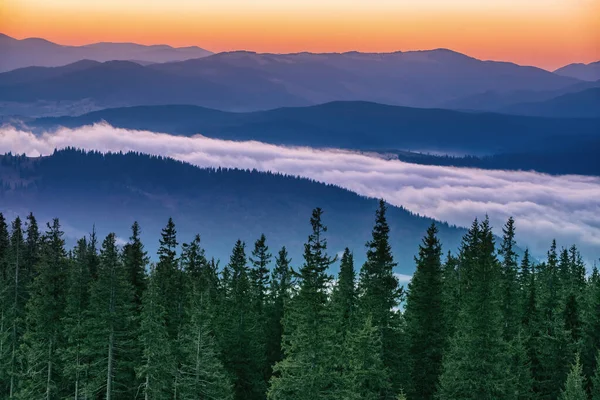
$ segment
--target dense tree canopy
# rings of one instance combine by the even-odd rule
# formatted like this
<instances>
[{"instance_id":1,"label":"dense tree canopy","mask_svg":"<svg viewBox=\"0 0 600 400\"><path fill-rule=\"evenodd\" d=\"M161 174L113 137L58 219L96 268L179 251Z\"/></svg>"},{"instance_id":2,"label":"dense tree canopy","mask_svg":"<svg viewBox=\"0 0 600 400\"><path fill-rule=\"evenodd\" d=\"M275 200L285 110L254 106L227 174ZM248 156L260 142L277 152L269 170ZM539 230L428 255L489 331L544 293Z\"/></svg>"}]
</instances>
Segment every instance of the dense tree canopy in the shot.
<instances>
[{"instance_id":1,"label":"dense tree canopy","mask_svg":"<svg viewBox=\"0 0 600 400\"><path fill-rule=\"evenodd\" d=\"M243 241L237 241L225 266L207 256L199 235L180 245L175 222L170 218L161 233L157 255L148 255L140 237L141 227L134 222L128 242L121 246L115 234L97 240L94 229L68 251L59 219L54 219L41 234L34 215L7 221L0 212L0 399L178 399L271 400L522 399L600 399L600 274L595 267L588 276L576 246L561 248L553 241L546 260L539 262L517 247L515 220L507 221L497 247L488 219L473 222L459 249L442 249L435 223L427 229L415 257L416 270L407 289L401 286L393 270L396 264L391 244L394 239L382 200L377 209L371 239L366 245L366 263L355 269L354 254L363 250L346 248L341 254L337 278L330 273L338 261L328 243L327 214L318 207L312 213L302 260L291 260L286 246L271 253L267 236L261 234L249 251Z\"/></svg>"}]
</instances>

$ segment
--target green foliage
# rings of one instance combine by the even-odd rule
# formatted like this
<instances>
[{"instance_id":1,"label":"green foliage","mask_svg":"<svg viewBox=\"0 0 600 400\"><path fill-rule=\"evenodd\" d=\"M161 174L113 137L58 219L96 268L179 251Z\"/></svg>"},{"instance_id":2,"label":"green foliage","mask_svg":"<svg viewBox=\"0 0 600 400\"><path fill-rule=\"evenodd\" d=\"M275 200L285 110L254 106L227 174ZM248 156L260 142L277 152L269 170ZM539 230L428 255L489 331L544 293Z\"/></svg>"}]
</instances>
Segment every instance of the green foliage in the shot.
<instances>
[{"instance_id":1,"label":"green foliage","mask_svg":"<svg viewBox=\"0 0 600 400\"><path fill-rule=\"evenodd\" d=\"M25 227L18 218L8 225L0 213L0 398L17 399L229 399L274 400L509 399L600 399L600 275L595 268L587 280L584 264L575 245L559 252L553 242L545 262L535 265L527 250L517 264L514 221L508 220L498 253L488 221L473 222L456 257L449 252L444 263L435 224L428 228L415 260L417 267L405 299L395 274L384 202L380 202L365 262L356 281L352 250L344 249L336 282L328 271L337 258L329 256L322 209L314 209L302 266L295 272L285 246L278 253L273 266L264 234L255 242L250 260L243 242L237 240L228 264L220 270L218 261L207 259L198 235L179 247L172 219L162 232L157 263L146 270L149 261L140 238L140 227L134 223L130 240L121 250L113 233L107 236L98 252L95 230L67 253L58 219L41 236L35 218L29 214Z\"/></svg>"},{"instance_id":2,"label":"green foliage","mask_svg":"<svg viewBox=\"0 0 600 400\"><path fill-rule=\"evenodd\" d=\"M433 223L428 229L422 243L419 247L419 254L416 260L416 270L409 285L405 312L409 345L411 386L410 392L415 398L424 399L433 399L440 373L443 353L446 343L443 308L442 272L441 265L441 245L436 236L437 232L437 227Z\"/></svg>"},{"instance_id":3,"label":"green foliage","mask_svg":"<svg viewBox=\"0 0 600 400\"><path fill-rule=\"evenodd\" d=\"M67 262L63 236L58 219L54 219L42 239L42 247L39 262L35 271L36 275L32 285L30 296L27 306L27 327L23 340L23 347L24 369L23 384L20 388L19 395L22 399L41 398L53 399L58 397L61 389L63 367L59 355L59 350L63 343L63 328L62 324L65 308L65 301Z\"/></svg>"},{"instance_id":4,"label":"green foliage","mask_svg":"<svg viewBox=\"0 0 600 400\"><path fill-rule=\"evenodd\" d=\"M510 361L506 345L502 337L502 317L501 300L498 289L501 276L500 266L494 255L494 239L487 219L480 224L476 220L464 239L460 257L460 268L465 280L456 332L451 342L449 350L444 359L443 370L440 380L439 399L507 399L511 397L511 386Z\"/></svg>"},{"instance_id":5,"label":"green foliage","mask_svg":"<svg viewBox=\"0 0 600 400\"><path fill-rule=\"evenodd\" d=\"M572 366L567 378L564 388L560 393L559 400L587 400L588 398L584 388L584 379L582 369L582 367L580 363L579 356L576 356L575 362Z\"/></svg>"},{"instance_id":6,"label":"green foliage","mask_svg":"<svg viewBox=\"0 0 600 400\"><path fill-rule=\"evenodd\" d=\"M137 374L141 381L141 392L146 400L166 400L171 399L176 366L174 357L172 353L166 322L166 311L162 301L158 276L154 268L149 276L147 288L143 294L140 330L139 339L143 349L142 357L137 369Z\"/></svg>"},{"instance_id":7,"label":"green foliage","mask_svg":"<svg viewBox=\"0 0 600 400\"><path fill-rule=\"evenodd\" d=\"M134 375L134 359L137 331L135 322L134 303L134 291L129 281L128 271L124 267L121 256L116 245L116 234L110 233L104 241L100 253L100 262L98 270L98 278L91 284L89 304L87 311L84 353L89 361L89 366L86 372L89 378L85 389L87 396L98 397L101 393L105 393L104 398L109 399L121 396L129 392L133 396L131 383L135 382Z\"/></svg>"},{"instance_id":8,"label":"green foliage","mask_svg":"<svg viewBox=\"0 0 600 400\"><path fill-rule=\"evenodd\" d=\"M403 291L392 269L396 266L391 250L389 237L390 229L386 217L386 205L382 199L376 212L375 223L372 232L372 238L367 244L367 260L360 271L359 290L359 305L363 318L370 315L374 326L378 328L382 337L384 366L389 369L393 385L391 390L398 391L406 384L407 372L404 367L406 359L399 351L406 350L395 346L404 340L402 330L398 328L401 321L394 311L398 305Z\"/></svg>"},{"instance_id":9,"label":"green foliage","mask_svg":"<svg viewBox=\"0 0 600 400\"><path fill-rule=\"evenodd\" d=\"M283 345L285 355L284 359L275 365L268 396L271 400L296 399L318 399L318 400L347 398L350 392L350 379L346 370L339 365L340 359L338 336L332 327L333 317L327 306L328 296L328 287L332 278L327 272L328 268L335 260L327 255L327 242L324 235L327 230L321 219L323 212L318 208L313 211L311 219L312 231L304 248L304 263L298 272L299 286L298 291L290 303L289 311L285 318Z\"/></svg>"}]
</instances>

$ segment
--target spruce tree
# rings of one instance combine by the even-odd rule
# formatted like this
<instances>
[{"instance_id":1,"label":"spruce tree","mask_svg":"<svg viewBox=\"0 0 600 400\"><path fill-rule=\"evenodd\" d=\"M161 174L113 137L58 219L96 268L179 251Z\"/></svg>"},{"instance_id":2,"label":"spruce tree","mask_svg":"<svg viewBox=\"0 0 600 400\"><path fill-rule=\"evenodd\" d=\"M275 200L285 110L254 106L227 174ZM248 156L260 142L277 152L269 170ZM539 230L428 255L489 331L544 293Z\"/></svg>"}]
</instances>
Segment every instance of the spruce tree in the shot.
<instances>
[{"instance_id":1,"label":"spruce tree","mask_svg":"<svg viewBox=\"0 0 600 400\"><path fill-rule=\"evenodd\" d=\"M349 249L345 247L340 264L340 269L337 282L333 289L331 304L334 314L336 328L343 338L353 329L357 319L356 312L357 301L356 278L356 274L354 268L353 256Z\"/></svg>"},{"instance_id":2,"label":"spruce tree","mask_svg":"<svg viewBox=\"0 0 600 400\"><path fill-rule=\"evenodd\" d=\"M591 385L590 384L591 399L594 400L600 400L600 363L598 364L597 364L594 372L593 375L587 375L591 377L590 381ZM596 356L597 360L600 355L600 350Z\"/></svg>"},{"instance_id":3,"label":"spruce tree","mask_svg":"<svg viewBox=\"0 0 600 400\"><path fill-rule=\"evenodd\" d=\"M462 272L465 280L464 291L461 298L461 305L456 330L448 352L444 358L438 399L505 399L512 398L510 364L505 343L502 338L502 311L500 294L498 290L501 274L500 266L494 255L494 240L487 218L480 225L476 219L463 241L460 258Z\"/></svg>"},{"instance_id":4,"label":"spruce tree","mask_svg":"<svg viewBox=\"0 0 600 400\"><path fill-rule=\"evenodd\" d=\"M269 275L269 267L272 257L266 242L266 238L263 233L260 238L255 242L250 259L252 266L250 273L250 280L251 284L250 291L250 300L252 304L254 318L258 328L256 329L254 341L257 348L257 357L260 357L256 361L258 368L262 370L265 383L265 387L270 374L270 366L267 360L267 306Z\"/></svg>"},{"instance_id":5,"label":"spruce tree","mask_svg":"<svg viewBox=\"0 0 600 400\"><path fill-rule=\"evenodd\" d=\"M33 280L37 265L40 259L41 247L41 237L36 219L32 213L27 216L26 225L26 241L23 255L24 275L24 282L28 282L27 286L29 286ZM29 295L27 292L27 300Z\"/></svg>"},{"instance_id":6,"label":"spruce tree","mask_svg":"<svg viewBox=\"0 0 600 400\"><path fill-rule=\"evenodd\" d=\"M409 394L416 398L423 399L433 399L441 370L442 356L445 345L443 298L441 261L441 245L437 237L437 228L433 223L428 229L422 243L419 247L419 254L416 260L416 270L409 285L409 290L407 296L405 314L409 345L411 386Z\"/></svg>"},{"instance_id":7,"label":"spruce tree","mask_svg":"<svg viewBox=\"0 0 600 400\"><path fill-rule=\"evenodd\" d=\"M123 260L124 266L127 272L128 280L134 289L134 303L138 311L140 310L142 301L142 295L145 288L146 272L146 268L149 262L149 258L141 241L140 235L141 231L138 223L135 221L131 228L132 233L127 244L123 248Z\"/></svg>"},{"instance_id":8,"label":"spruce tree","mask_svg":"<svg viewBox=\"0 0 600 400\"><path fill-rule=\"evenodd\" d=\"M348 367L350 372L351 390L353 398L364 400L379 400L387 398L391 388L390 379L388 375L388 371L383 364L383 357L381 339L381 335L377 332L377 328L372 325L370 315L365 321L363 326L349 333L347 349L349 359L349 363Z\"/></svg>"},{"instance_id":9,"label":"spruce tree","mask_svg":"<svg viewBox=\"0 0 600 400\"><path fill-rule=\"evenodd\" d=\"M460 274L458 258L448 252L445 262L442 267L442 293L444 317L443 319L444 327L444 341L446 344L445 349L446 349L454 333L460 307L460 297L461 291L460 278Z\"/></svg>"},{"instance_id":10,"label":"spruce tree","mask_svg":"<svg viewBox=\"0 0 600 400\"><path fill-rule=\"evenodd\" d=\"M509 342L510 372L510 377L514 380L509 383L515 399L522 400L528 400L536 398L533 391L533 379L531 373L532 364L526 343L526 335L521 329L514 338ZM510 398L510 391L507 397Z\"/></svg>"},{"instance_id":11,"label":"spruce tree","mask_svg":"<svg viewBox=\"0 0 600 400\"><path fill-rule=\"evenodd\" d=\"M78 241L68 267L66 302L65 313L63 320L63 324L65 331L65 346L61 352L61 357L64 367L64 379L66 383L66 393L75 399L85 398L85 388L87 384L87 371L89 360L85 353L86 339L88 331L86 313L89 302L89 287L91 279L88 263L88 241L84 238Z\"/></svg>"},{"instance_id":12,"label":"spruce tree","mask_svg":"<svg viewBox=\"0 0 600 400\"><path fill-rule=\"evenodd\" d=\"M290 266L291 260L289 257L285 246L280 249L275 260L275 265L271 277L269 289L270 304L268 320L267 343L267 358L269 366L273 366L283 359L282 343L284 310L289 303L292 289L292 270Z\"/></svg>"},{"instance_id":13,"label":"spruce tree","mask_svg":"<svg viewBox=\"0 0 600 400\"><path fill-rule=\"evenodd\" d=\"M201 240L200 235L195 235L194 239L189 243L184 243L182 246L181 265L189 287L188 290L191 290L210 287L214 285L213 278L208 272L208 261L205 255L205 251L201 246Z\"/></svg>"},{"instance_id":14,"label":"spruce tree","mask_svg":"<svg viewBox=\"0 0 600 400\"><path fill-rule=\"evenodd\" d=\"M262 317L264 313L264 308L266 300L269 277L269 266L272 256L266 244L266 238L264 233L255 243L250 260L252 264L250 275L252 287L252 297L253 295L256 310Z\"/></svg>"},{"instance_id":15,"label":"spruce tree","mask_svg":"<svg viewBox=\"0 0 600 400\"><path fill-rule=\"evenodd\" d=\"M175 397L179 399L218 399L229 400L233 399L233 387L220 359L219 351L210 326L210 300L205 291L197 287L192 294L187 308L188 316L180 337L181 355L180 377Z\"/></svg>"},{"instance_id":16,"label":"spruce tree","mask_svg":"<svg viewBox=\"0 0 600 400\"><path fill-rule=\"evenodd\" d=\"M110 233L103 242L100 254L100 262L96 279L91 286L88 313L86 323L87 327L85 352L90 362L88 370L89 378L86 392L88 396L96 397L100 396L107 400L133 395L132 390L133 367L132 358L134 353L136 333L134 321L134 291L129 281L128 273L123 264L121 255L116 244L116 234Z\"/></svg>"},{"instance_id":17,"label":"spruce tree","mask_svg":"<svg viewBox=\"0 0 600 400\"><path fill-rule=\"evenodd\" d=\"M25 301L27 297L27 290L29 283L27 280L27 275L23 273L25 269L23 261L24 241L21 219L18 216L12 223L10 239L10 243L6 257L7 274L5 284L0 291L4 293L4 318L6 322L3 327L6 339L6 345L2 346L4 350L0 354L0 359L7 360L5 373L0 373L0 377L5 374L9 385L8 392L8 398L12 398L16 395L18 383L18 353L24 331L25 313Z\"/></svg>"},{"instance_id":18,"label":"spruce tree","mask_svg":"<svg viewBox=\"0 0 600 400\"><path fill-rule=\"evenodd\" d=\"M573 355L573 348L570 344L569 334L565 329L563 313L561 311L561 296L562 290L559 277L558 258L555 241L553 241L546 262L539 265L538 317L532 334L535 338L534 347L535 354L532 358L534 362L533 375L535 383L535 390L540 398L557 398L560 393L561 385L565 381Z\"/></svg>"},{"instance_id":19,"label":"spruce tree","mask_svg":"<svg viewBox=\"0 0 600 400\"><path fill-rule=\"evenodd\" d=\"M222 326L221 346L223 353L224 364L233 378L235 399L261 399L266 391L266 384L264 380L264 372L262 368L264 361L264 348L256 339L262 328L257 322L256 315L250 301L251 297L251 285L245 250L245 244L239 240L235 244L229 263L226 268L230 273L231 277L228 282L227 293L223 311L224 320Z\"/></svg>"},{"instance_id":20,"label":"spruce tree","mask_svg":"<svg viewBox=\"0 0 600 400\"><path fill-rule=\"evenodd\" d=\"M592 377L597 369L600 361L597 355L600 348L600 279L593 279L593 273L588 285L587 308L583 324L583 333L581 359L585 376ZM597 269L593 270L597 273ZM598 392L600 396L600 390Z\"/></svg>"},{"instance_id":21,"label":"spruce tree","mask_svg":"<svg viewBox=\"0 0 600 400\"><path fill-rule=\"evenodd\" d=\"M403 340L398 336L402 333L398 325L402 321L395 313L394 309L398 306L402 291L397 278L392 271L397 264L394 261L389 240L389 227L386 217L386 205L384 201L380 200L372 233L372 238L367 244L367 260L361 269L359 284L360 311L365 316L371 315L373 324L378 330L382 336L384 366L389 369L390 375L393 381L392 389L397 392L407 383L403 372L405 359L401 354L402 349L396 346Z\"/></svg>"},{"instance_id":22,"label":"spruce tree","mask_svg":"<svg viewBox=\"0 0 600 400\"><path fill-rule=\"evenodd\" d=\"M8 272L10 244L10 238L6 221L1 212L0 214L0 395L5 395L8 391L9 387L8 383L10 379L10 336L11 338L10 328L12 321L10 318L11 301Z\"/></svg>"},{"instance_id":23,"label":"spruce tree","mask_svg":"<svg viewBox=\"0 0 600 400\"><path fill-rule=\"evenodd\" d=\"M65 288L67 260L63 236L58 219L54 219L44 236L40 260L36 269L29 300L26 307L27 311L27 328L23 338L24 342L23 348L25 367L25 374L19 392L19 397L52 400L60 395L62 368L59 352L63 342L63 318L65 307Z\"/></svg>"},{"instance_id":24,"label":"spruce tree","mask_svg":"<svg viewBox=\"0 0 600 400\"><path fill-rule=\"evenodd\" d=\"M143 292L140 331L139 337L143 350L141 364L136 371L141 382L141 392L145 400L163 400L172 399L173 379L176 367L166 324L166 311L162 301L160 285L158 281L158 275L153 267L147 282L147 289Z\"/></svg>"},{"instance_id":25,"label":"spruce tree","mask_svg":"<svg viewBox=\"0 0 600 400\"><path fill-rule=\"evenodd\" d=\"M516 335L520 327L519 308L519 291L517 255L515 251L516 242L515 241L515 229L514 220L511 216L503 228L503 238L499 253L501 257L502 274L501 278L502 296L503 326L503 332L505 340L512 340Z\"/></svg>"},{"instance_id":26,"label":"spruce tree","mask_svg":"<svg viewBox=\"0 0 600 400\"><path fill-rule=\"evenodd\" d=\"M565 383L564 388L560 393L559 400L588 400L588 397L584 388L584 379L580 362L579 356L577 356L573 365L572 366Z\"/></svg>"},{"instance_id":27,"label":"spruce tree","mask_svg":"<svg viewBox=\"0 0 600 400\"><path fill-rule=\"evenodd\" d=\"M351 395L350 378L340 366L342 359L335 342L336 334L331 325L332 315L327 306L328 300L328 288L332 278L326 271L335 260L327 255L326 227L322 221L322 210L318 208L313 211L311 219L312 231L304 248L304 262L298 273L298 290L286 310L283 346L285 357L275 365L268 396L270 400L318 400L347 398Z\"/></svg>"}]
</instances>

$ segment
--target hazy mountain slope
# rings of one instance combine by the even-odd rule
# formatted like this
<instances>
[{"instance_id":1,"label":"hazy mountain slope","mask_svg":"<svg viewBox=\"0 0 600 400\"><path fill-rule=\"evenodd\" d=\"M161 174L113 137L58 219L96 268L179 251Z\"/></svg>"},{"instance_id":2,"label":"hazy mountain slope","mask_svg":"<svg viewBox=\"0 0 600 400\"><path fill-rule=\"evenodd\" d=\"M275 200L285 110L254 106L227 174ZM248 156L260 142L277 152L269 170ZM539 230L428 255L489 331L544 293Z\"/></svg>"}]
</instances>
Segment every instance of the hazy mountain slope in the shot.
<instances>
[{"instance_id":1,"label":"hazy mountain slope","mask_svg":"<svg viewBox=\"0 0 600 400\"><path fill-rule=\"evenodd\" d=\"M102 121L106 121L114 126L133 129L140 129L186 135L199 134L216 138L238 140L256 140L276 144L322 146L370 150L384 150L389 149L468 154L492 154L536 149L548 151L563 150L600 141L600 119L555 119L484 113L469 113L436 109L420 109L392 106L363 102L334 102L316 106L278 109L263 112L243 113L231 113L190 106L176 106L137 107L102 110L77 117L43 118L28 123L32 126L46 129L58 126L76 127Z\"/></svg>"},{"instance_id":2,"label":"hazy mountain slope","mask_svg":"<svg viewBox=\"0 0 600 400\"><path fill-rule=\"evenodd\" d=\"M596 61L588 64L578 63L569 64L554 71L555 74L574 78L587 81L596 81L600 79L600 61Z\"/></svg>"},{"instance_id":3,"label":"hazy mountain slope","mask_svg":"<svg viewBox=\"0 0 600 400\"><path fill-rule=\"evenodd\" d=\"M171 215L176 221L180 242L191 240L195 233L200 233L210 255L226 260L235 240L240 238L251 244L264 232L273 251L286 244L297 267L301 262L302 246L310 230L309 220L311 211L316 206L324 208L331 253L336 253L349 245L359 262L363 259L364 245L369 238L377 202L340 188L303 179L252 171L230 170L207 170L171 160L135 154L117 155L85 154L79 151L65 150L48 157L32 159L3 156L0 165L0 211L10 216L33 211L42 219L60 216L70 239L90 231L94 225L101 235L112 229L122 238L127 238L129 225L137 219L143 228L145 241L151 252L156 247L160 230ZM389 217L393 249L400 263L398 271L409 273L413 270L413 258L421 237L432 220L412 214L403 209L390 206ZM440 236L446 250L457 248L464 230L440 224Z\"/></svg>"},{"instance_id":4,"label":"hazy mountain slope","mask_svg":"<svg viewBox=\"0 0 600 400\"><path fill-rule=\"evenodd\" d=\"M468 110L502 112L503 109L518 104L532 102L539 102L549 100L566 94L580 92L592 88L600 88L600 80L597 81L581 81L563 88L554 90L519 90L506 92L492 91L487 91L463 97L449 101L441 105L442 108L446 108L460 110Z\"/></svg>"},{"instance_id":5,"label":"hazy mountain slope","mask_svg":"<svg viewBox=\"0 0 600 400\"><path fill-rule=\"evenodd\" d=\"M490 91L500 92L558 90L581 82L572 78L560 76L538 68L520 66L516 64L478 60L449 50L440 49L427 51L372 54L368 53L296 54L260 54L248 52L221 53L198 59L141 66L136 80L146 89L143 96L121 90L118 104L110 95L117 87L106 84L93 90L83 85L74 97L71 88L79 84L82 71L61 73L59 85L55 76L36 81L35 89L23 81L16 82L0 74L0 101L32 102L38 100L73 101L89 98L106 106L183 103L241 111L258 110L283 106L307 105L340 100L359 100L418 107L437 107L453 100ZM86 79L105 82L107 66L91 66ZM111 71L117 81L129 79L126 72ZM219 91L202 90L200 84L213 84ZM219 100L220 91L227 93L226 100ZM169 77L167 86L158 76Z\"/></svg>"},{"instance_id":6,"label":"hazy mountain slope","mask_svg":"<svg viewBox=\"0 0 600 400\"><path fill-rule=\"evenodd\" d=\"M210 51L197 47L174 48L166 45L158 45L148 46L131 43L98 43L82 46L70 46L60 45L40 38L31 38L20 40L12 38L6 35L0 34L0 72L31 66L44 66L48 67L59 66L85 59L100 61L121 60L138 60L148 62L161 62L176 61L202 57L212 54Z\"/></svg>"},{"instance_id":7,"label":"hazy mountain slope","mask_svg":"<svg viewBox=\"0 0 600 400\"><path fill-rule=\"evenodd\" d=\"M506 107L501 110L504 112L514 114L554 117L600 117L600 88L593 88L579 92L566 94L552 99L540 102L522 103Z\"/></svg>"},{"instance_id":8,"label":"hazy mountain slope","mask_svg":"<svg viewBox=\"0 0 600 400\"><path fill-rule=\"evenodd\" d=\"M13 71L0 75L0 96L0 100L16 102L49 101L79 101L85 99L91 99L98 104L107 105L188 103L200 103L215 107L239 107L251 102L259 107L268 108L280 103L303 104L301 101L283 91L271 90L277 94L264 102L261 91L227 86L201 78L190 80L185 77L153 69L128 61L111 61L99 64L90 64L85 68L73 68L72 64L64 67L52 68L50 72L42 69L47 78L37 79L39 66L34 74L26 74L19 70ZM5 75L10 75L22 81L18 83L9 83Z\"/></svg>"}]
</instances>

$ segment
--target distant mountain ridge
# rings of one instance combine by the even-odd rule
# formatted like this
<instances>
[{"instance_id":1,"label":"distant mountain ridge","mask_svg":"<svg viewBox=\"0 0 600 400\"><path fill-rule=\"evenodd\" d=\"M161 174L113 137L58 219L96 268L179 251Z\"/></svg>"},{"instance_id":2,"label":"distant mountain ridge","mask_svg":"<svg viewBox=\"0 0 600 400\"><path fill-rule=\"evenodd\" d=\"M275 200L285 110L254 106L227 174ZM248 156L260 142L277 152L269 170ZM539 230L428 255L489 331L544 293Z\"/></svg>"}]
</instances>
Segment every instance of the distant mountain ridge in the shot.
<instances>
[{"instance_id":1,"label":"distant mountain ridge","mask_svg":"<svg viewBox=\"0 0 600 400\"><path fill-rule=\"evenodd\" d=\"M568 117L579 118L583 117L594 118L600 118L600 87L597 87L574 93L568 93L555 98L539 102L531 102L515 104L502 109L503 112L515 114L526 115L550 117Z\"/></svg>"},{"instance_id":2,"label":"distant mountain ridge","mask_svg":"<svg viewBox=\"0 0 600 400\"><path fill-rule=\"evenodd\" d=\"M448 102L486 92L545 91L561 90L582 82L576 79L557 75L539 68L522 66L511 63L479 60L447 49L385 53L327 53L263 54L244 51L222 53L183 61L143 65L121 61L92 65L72 71L73 66L58 67L58 71L29 70L29 81L22 77L27 74L19 70L0 74L0 101L32 104L36 102L66 102L91 101L99 108L140 105L171 104L190 104L232 111L254 111L274 108L311 105L334 101L367 101L393 105L416 107L444 107Z\"/></svg>"},{"instance_id":3,"label":"distant mountain ridge","mask_svg":"<svg viewBox=\"0 0 600 400\"><path fill-rule=\"evenodd\" d=\"M186 135L201 134L209 137L231 140L256 140L274 144L345 148L364 150L406 150L440 152L448 154L492 154L516 152L533 149L541 151L566 151L571 148L597 146L600 142L600 119L559 119L485 113L474 113L437 109L423 109L392 106L366 102L333 102L315 106L286 108L246 113L232 113L188 105L144 106L101 110L77 117L42 118L25 122L30 126L43 130L51 129L59 126L78 127L104 121L116 127Z\"/></svg>"},{"instance_id":4,"label":"distant mountain ridge","mask_svg":"<svg viewBox=\"0 0 600 400\"><path fill-rule=\"evenodd\" d=\"M132 43L110 43L106 42L96 43L80 46L74 46L62 45L38 38L16 39L0 33L0 72L26 67L35 66L56 67L87 59L101 62L115 60L138 60L142 62L158 63L203 57L213 53L209 51L195 46L177 48L167 45L143 45Z\"/></svg>"},{"instance_id":5,"label":"distant mountain ridge","mask_svg":"<svg viewBox=\"0 0 600 400\"><path fill-rule=\"evenodd\" d=\"M597 61L586 64L582 63L575 63L567 65L558 69L554 71L554 73L560 75L574 78L587 81L595 81L600 80L600 61Z\"/></svg>"}]
</instances>

